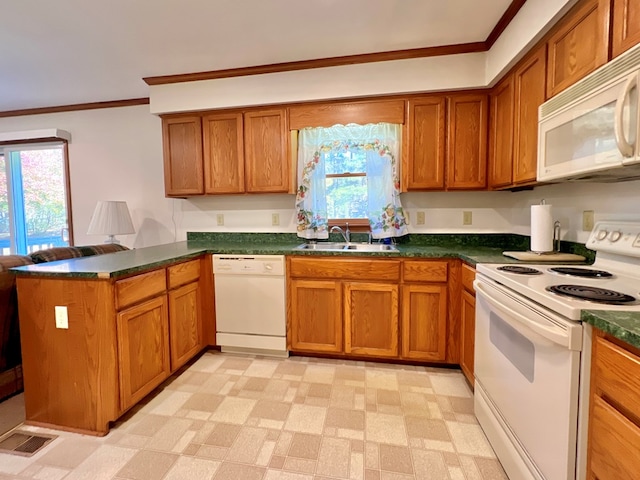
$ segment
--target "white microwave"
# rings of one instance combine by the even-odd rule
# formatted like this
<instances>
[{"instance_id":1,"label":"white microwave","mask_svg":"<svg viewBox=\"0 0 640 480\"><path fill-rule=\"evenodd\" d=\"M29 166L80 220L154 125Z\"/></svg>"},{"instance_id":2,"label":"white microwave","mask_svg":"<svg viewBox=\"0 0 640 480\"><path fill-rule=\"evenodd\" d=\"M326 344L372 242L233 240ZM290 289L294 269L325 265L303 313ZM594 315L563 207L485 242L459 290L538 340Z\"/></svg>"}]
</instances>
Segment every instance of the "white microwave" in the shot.
<instances>
[{"instance_id":1,"label":"white microwave","mask_svg":"<svg viewBox=\"0 0 640 480\"><path fill-rule=\"evenodd\" d=\"M537 180L541 182L572 180L609 182L640 179L640 149L638 145L640 134L639 84L640 78L640 44L597 70L541 105L539 109L539 126Z\"/></svg>"}]
</instances>

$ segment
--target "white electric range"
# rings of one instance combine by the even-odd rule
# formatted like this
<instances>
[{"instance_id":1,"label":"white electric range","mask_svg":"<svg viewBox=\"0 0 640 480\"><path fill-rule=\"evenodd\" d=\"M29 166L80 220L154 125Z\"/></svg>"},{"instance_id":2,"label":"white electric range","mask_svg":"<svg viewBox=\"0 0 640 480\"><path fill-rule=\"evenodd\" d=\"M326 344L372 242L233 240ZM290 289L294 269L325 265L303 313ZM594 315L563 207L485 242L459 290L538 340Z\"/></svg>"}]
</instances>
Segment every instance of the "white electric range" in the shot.
<instances>
[{"instance_id":1,"label":"white electric range","mask_svg":"<svg viewBox=\"0 0 640 480\"><path fill-rule=\"evenodd\" d=\"M515 480L582 480L586 474L586 444L591 338L591 327L579 321L583 310L603 310L640 311L640 223L622 222L599 222L590 234L587 247L596 251L596 259L593 265L502 264L481 264L477 266L476 283L475 391L474 398L476 415L508 475Z\"/></svg>"}]
</instances>

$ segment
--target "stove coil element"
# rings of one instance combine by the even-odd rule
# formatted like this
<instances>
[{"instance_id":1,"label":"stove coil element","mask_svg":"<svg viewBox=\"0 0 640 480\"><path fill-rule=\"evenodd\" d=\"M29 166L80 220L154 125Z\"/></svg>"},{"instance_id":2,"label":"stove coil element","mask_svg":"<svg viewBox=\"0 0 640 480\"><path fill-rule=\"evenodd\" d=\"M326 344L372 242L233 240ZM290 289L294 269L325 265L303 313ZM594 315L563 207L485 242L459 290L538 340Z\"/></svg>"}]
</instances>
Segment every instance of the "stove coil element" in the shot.
<instances>
[{"instance_id":1,"label":"stove coil element","mask_svg":"<svg viewBox=\"0 0 640 480\"><path fill-rule=\"evenodd\" d=\"M555 267L548 270L560 274L577 277L588 278L609 278L614 275L606 271L587 268L567 267Z\"/></svg>"},{"instance_id":2,"label":"stove coil element","mask_svg":"<svg viewBox=\"0 0 640 480\"><path fill-rule=\"evenodd\" d=\"M518 274L525 275L539 275L543 273L536 269L528 267L522 266L512 265L514 266L501 266L496 269L505 272Z\"/></svg>"},{"instance_id":3,"label":"stove coil element","mask_svg":"<svg viewBox=\"0 0 640 480\"><path fill-rule=\"evenodd\" d=\"M636 301L635 297L619 292L597 287L564 284L546 287L546 290L560 295L605 304L618 305L627 304Z\"/></svg>"}]
</instances>

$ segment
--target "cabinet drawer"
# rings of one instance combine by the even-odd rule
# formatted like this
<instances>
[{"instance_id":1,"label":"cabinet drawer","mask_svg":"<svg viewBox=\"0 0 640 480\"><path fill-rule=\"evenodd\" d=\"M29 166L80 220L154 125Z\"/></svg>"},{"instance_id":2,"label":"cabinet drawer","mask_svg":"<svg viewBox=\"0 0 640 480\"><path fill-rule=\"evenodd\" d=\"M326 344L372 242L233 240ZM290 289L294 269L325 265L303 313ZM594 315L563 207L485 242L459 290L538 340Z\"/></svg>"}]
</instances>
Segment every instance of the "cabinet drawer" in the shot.
<instances>
[{"instance_id":1,"label":"cabinet drawer","mask_svg":"<svg viewBox=\"0 0 640 480\"><path fill-rule=\"evenodd\" d=\"M414 261L410 260L403 263L403 278L405 282L446 282L448 278L448 262L444 261Z\"/></svg>"},{"instance_id":2,"label":"cabinet drawer","mask_svg":"<svg viewBox=\"0 0 640 480\"><path fill-rule=\"evenodd\" d=\"M592 375L595 382L596 392L615 404L630 412L640 419L640 358L628 351L599 336L595 336L594 362Z\"/></svg>"},{"instance_id":3,"label":"cabinet drawer","mask_svg":"<svg viewBox=\"0 0 640 480\"><path fill-rule=\"evenodd\" d=\"M475 289L474 291L473 283L475 279L476 272L474 268L464 264L462 266L461 279L463 288L471 294L475 294Z\"/></svg>"},{"instance_id":4,"label":"cabinet drawer","mask_svg":"<svg viewBox=\"0 0 640 480\"><path fill-rule=\"evenodd\" d=\"M399 280L400 274L400 260L389 260L347 259L315 258L300 258L292 257L289 262L289 274L291 278L301 277L323 279L331 278L342 279L367 280Z\"/></svg>"},{"instance_id":5,"label":"cabinet drawer","mask_svg":"<svg viewBox=\"0 0 640 480\"><path fill-rule=\"evenodd\" d=\"M636 479L640 468L640 429L601 398L596 396L593 400L590 434L589 440L590 444L590 470L593 475L600 480L609 480Z\"/></svg>"},{"instance_id":6,"label":"cabinet drawer","mask_svg":"<svg viewBox=\"0 0 640 480\"><path fill-rule=\"evenodd\" d=\"M123 308L159 294L166 290L166 273L164 268L127 278L115 283L116 299L116 308L119 310Z\"/></svg>"},{"instance_id":7,"label":"cabinet drawer","mask_svg":"<svg viewBox=\"0 0 640 480\"><path fill-rule=\"evenodd\" d=\"M200 276L200 259L189 261L168 267L168 288L171 289L190 282L198 280Z\"/></svg>"}]
</instances>

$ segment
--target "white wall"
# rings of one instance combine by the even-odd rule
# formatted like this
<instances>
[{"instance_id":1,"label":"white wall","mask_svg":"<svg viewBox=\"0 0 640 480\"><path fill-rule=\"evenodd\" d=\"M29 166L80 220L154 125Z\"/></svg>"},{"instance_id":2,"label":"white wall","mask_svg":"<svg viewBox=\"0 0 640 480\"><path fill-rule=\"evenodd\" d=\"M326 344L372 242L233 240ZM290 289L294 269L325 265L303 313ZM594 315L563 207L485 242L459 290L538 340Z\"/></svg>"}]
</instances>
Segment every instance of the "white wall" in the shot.
<instances>
[{"instance_id":1,"label":"white wall","mask_svg":"<svg viewBox=\"0 0 640 480\"><path fill-rule=\"evenodd\" d=\"M0 132L5 132L51 128L60 128L72 134L69 150L71 194L74 238L77 245L102 243L106 237L85 235L94 208L98 200L127 200L137 234L118 237L122 243L133 248L170 242L174 239L173 226L171 219L173 201L164 198L162 155L161 123L159 118L150 114L148 105L132 107L94 110L5 118L0 118Z\"/></svg>"}]
</instances>

